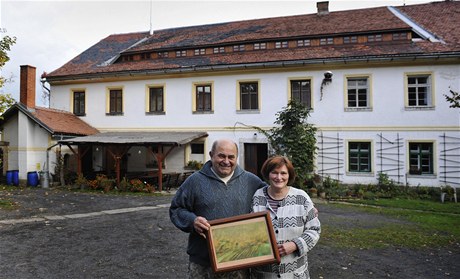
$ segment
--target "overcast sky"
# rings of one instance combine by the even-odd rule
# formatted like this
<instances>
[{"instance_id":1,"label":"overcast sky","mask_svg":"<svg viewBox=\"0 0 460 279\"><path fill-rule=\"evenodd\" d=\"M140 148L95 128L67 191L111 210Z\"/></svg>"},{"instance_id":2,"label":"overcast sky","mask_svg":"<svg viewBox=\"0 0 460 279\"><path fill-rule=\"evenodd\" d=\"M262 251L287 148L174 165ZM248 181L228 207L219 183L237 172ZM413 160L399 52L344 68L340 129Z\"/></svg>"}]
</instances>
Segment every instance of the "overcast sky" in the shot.
<instances>
[{"instance_id":1,"label":"overcast sky","mask_svg":"<svg viewBox=\"0 0 460 279\"><path fill-rule=\"evenodd\" d=\"M0 93L10 93L15 99L19 101L19 75L20 65L31 65L37 68L37 82L43 71L50 72L58 68L104 38L112 34L148 31L151 27L155 30L178 27L251 19L315 13L317 1L307 0L285 1L281 0L275 1L252 0L240 1L191 1L157 1L153 0L137 1L82 1L38 1L0 0L1 17L0 26L1 36L7 35L17 37L17 42L9 53L10 60L1 71L2 76L7 77L13 76L12 82L0 89ZM429 0L376 0L372 1L344 0L329 0L329 11L345 10L379 6L397 6L433 2ZM41 89L37 83L37 105L43 105L41 98Z\"/></svg>"}]
</instances>

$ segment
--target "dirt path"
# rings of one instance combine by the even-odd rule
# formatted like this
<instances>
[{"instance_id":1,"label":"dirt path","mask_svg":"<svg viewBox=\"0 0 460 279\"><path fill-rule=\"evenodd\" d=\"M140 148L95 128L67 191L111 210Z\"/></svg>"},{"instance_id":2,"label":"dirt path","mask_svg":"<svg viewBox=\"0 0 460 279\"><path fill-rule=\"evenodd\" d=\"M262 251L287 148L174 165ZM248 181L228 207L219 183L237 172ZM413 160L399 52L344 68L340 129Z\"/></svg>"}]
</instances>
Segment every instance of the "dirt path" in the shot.
<instances>
[{"instance_id":1,"label":"dirt path","mask_svg":"<svg viewBox=\"0 0 460 279\"><path fill-rule=\"evenodd\" d=\"M0 278L185 278L187 266L187 256L185 252L187 235L174 227L169 220L168 207L172 195L157 197L76 193L56 189L48 190L38 188L12 192L0 191L0 198L9 198L17 203L17 209L10 211L0 210ZM460 278L460 250L459 246L446 249L431 249L427 248L416 250L392 248L378 249L338 249L320 241L309 255L310 273L313 278ZM320 217L321 223L330 226L371 226L376 222L396 222L390 218L361 212L352 208L346 210L319 203ZM17 220L17 223L1 223L2 220Z\"/></svg>"}]
</instances>

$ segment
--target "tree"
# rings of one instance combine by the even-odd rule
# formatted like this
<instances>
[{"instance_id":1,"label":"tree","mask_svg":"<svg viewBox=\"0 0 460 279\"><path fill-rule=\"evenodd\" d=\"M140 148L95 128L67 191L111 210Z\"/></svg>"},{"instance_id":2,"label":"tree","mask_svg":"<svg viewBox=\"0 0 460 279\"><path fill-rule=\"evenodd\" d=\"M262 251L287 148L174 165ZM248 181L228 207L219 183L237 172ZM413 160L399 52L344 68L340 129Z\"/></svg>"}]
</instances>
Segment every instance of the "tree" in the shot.
<instances>
[{"instance_id":1,"label":"tree","mask_svg":"<svg viewBox=\"0 0 460 279\"><path fill-rule=\"evenodd\" d=\"M9 61L9 57L7 52L11 50L11 46L16 43L16 38L14 37L4 36L0 41L0 69ZM13 97L9 94L0 94L0 115L4 113L8 108L16 102ZM3 87L4 83L8 81L4 77L0 76L0 88Z\"/></svg>"},{"instance_id":2,"label":"tree","mask_svg":"<svg viewBox=\"0 0 460 279\"><path fill-rule=\"evenodd\" d=\"M279 125L270 129L268 133L269 142L276 153L284 155L290 158L296 170L298 177L297 183L300 187L314 170L314 160L316 152L316 139L315 135L317 129L312 124L308 124L307 120L310 115L310 109L299 102L293 100L289 102L287 107L283 108L283 111L277 113L277 118L274 124Z\"/></svg>"},{"instance_id":3,"label":"tree","mask_svg":"<svg viewBox=\"0 0 460 279\"><path fill-rule=\"evenodd\" d=\"M298 101L292 100L288 104L284 109L276 114L276 120L274 123L276 126L267 131L255 126L250 126L266 136L271 147L276 154L287 156L292 162L295 168L298 177L295 186L302 187L305 181L310 177L314 170L314 160L316 153L316 139L315 135L317 128L312 125L307 123L307 120L310 115L310 109L305 106Z\"/></svg>"},{"instance_id":4,"label":"tree","mask_svg":"<svg viewBox=\"0 0 460 279\"><path fill-rule=\"evenodd\" d=\"M9 61L9 57L7 52L11 50L11 46L16 43L16 37L12 37L6 36L0 40L0 69ZM0 77L0 87L4 87L3 86L5 82L6 81L4 77Z\"/></svg>"},{"instance_id":5,"label":"tree","mask_svg":"<svg viewBox=\"0 0 460 279\"><path fill-rule=\"evenodd\" d=\"M444 94L445 97L447 102L451 103L450 108L460 108L460 95L459 93L452 90L450 90L451 96L446 95Z\"/></svg>"}]
</instances>

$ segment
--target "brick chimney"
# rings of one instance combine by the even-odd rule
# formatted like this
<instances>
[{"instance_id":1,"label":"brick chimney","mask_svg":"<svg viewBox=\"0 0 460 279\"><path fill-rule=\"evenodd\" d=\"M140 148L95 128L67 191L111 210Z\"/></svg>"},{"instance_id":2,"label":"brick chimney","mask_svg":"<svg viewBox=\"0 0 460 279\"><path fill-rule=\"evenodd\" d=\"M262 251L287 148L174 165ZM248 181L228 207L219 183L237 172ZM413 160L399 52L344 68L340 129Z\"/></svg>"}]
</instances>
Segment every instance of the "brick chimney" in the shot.
<instances>
[{"instance_id":1,"label":"brick chimney","mask_svg":"<svg viewBox=\"0 0 460 279\"><path fill-rule=\"evenodd\" d=\"M317 11L318 15L325 15L329 14L329 8L328 10L329 1L324 1L322 2L317 2Z\"/></svg>"},{"instance_id":2,"label":"brick chimney","mask_svg":"<svg viewBox=\"0 0 460 279\"><path fill-rule=\"evenodd\" d=\"M20 103L24 104L28 108L35 108L36 86L36 67L28 65L21 65L20 68Z\"/></svg>"}]
</instances>

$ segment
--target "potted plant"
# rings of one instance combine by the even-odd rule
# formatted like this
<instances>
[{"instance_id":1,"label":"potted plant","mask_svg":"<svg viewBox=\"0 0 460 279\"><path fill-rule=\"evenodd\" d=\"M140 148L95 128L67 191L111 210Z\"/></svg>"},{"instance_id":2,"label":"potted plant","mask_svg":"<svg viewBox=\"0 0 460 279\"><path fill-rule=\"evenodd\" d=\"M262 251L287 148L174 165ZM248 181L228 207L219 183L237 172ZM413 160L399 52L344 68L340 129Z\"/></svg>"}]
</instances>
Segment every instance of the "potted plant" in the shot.
<instances>
[{"instance_id":1,"label":"potted plant","mask_svg":"<svg viewBox=\"0 0 460 279\"><path fill-rule=\"evenodd\" d=\"M316 198L317 196L317 188L313 187L308 190L309 192L310 197Z\"/></svg>"}]
</instances>

